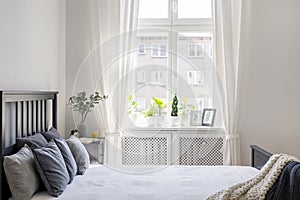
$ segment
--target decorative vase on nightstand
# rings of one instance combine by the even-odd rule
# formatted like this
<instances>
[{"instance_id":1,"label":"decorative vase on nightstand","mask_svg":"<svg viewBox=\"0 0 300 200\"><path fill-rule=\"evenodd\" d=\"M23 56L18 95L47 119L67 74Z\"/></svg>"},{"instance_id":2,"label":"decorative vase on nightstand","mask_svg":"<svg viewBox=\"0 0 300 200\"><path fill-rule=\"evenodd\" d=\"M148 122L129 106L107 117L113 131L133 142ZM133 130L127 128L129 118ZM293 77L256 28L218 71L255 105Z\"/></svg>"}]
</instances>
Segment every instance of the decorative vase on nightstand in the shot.
<instances>
[{"instance_id":1,"label":"decorative vase on nightstand","mask_svg":"<svg viewBox=\"0 0 300 200\"><path fill-rule=\"evenodd\" d=\"M83 122L85 121L81 121L77 126L77 129L79 133L80 137L87 137L87 128L85 123Z\"/></svg>"}]
</instances>

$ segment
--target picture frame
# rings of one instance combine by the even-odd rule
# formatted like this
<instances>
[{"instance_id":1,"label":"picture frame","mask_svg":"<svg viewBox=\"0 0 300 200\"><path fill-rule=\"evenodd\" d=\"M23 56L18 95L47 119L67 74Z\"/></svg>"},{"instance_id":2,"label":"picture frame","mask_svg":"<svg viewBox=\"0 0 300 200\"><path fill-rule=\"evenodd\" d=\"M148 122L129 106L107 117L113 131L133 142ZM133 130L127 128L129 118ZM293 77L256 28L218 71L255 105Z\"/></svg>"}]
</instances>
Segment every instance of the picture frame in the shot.
<instances>
[{"instance_id":1,"label":"picture frame","mask_svg":"<svg viewBox=\"0 0 300 200\"><path fill-rule=\"evenodd\" d=\"M214 124L215 117L216 113L216 109L212 108L205 108L204 110L203 108L202 122L202 126L208 126L212 127Z\"/></svg>"},{"instance_id":2,"label":"picture frame","mask_svg":"<svg viewBox=\"0 0 300 200\"><path fill-rule=\"evenodd\" d=\"M193 126L201 126L202 120L202 118L201 111L191 111L190 118L190 125Z\"/></svg>"}]
</instances>

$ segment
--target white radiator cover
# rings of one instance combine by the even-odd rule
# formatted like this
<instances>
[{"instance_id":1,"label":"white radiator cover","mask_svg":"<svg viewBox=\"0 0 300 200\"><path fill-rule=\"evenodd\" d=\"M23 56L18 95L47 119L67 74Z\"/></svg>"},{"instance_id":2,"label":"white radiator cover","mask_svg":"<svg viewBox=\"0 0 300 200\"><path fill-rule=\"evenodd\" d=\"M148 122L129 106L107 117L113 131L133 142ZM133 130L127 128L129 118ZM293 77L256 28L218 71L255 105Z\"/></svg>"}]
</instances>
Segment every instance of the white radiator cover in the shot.
<instances>
[{"instance_id":1,"label":"white radiator cover","mask_svg":"<svg viewBox=\"0 0 300 200\"><path fill-rule=\"evenodd\" d=\"M201 137L181 137L179 143L179 153L180 151L179 164L182 165L223 165L223 154L221 150L222 150L223 144L223 138Z\"/></svg>"},{"instance_id":2,"label":"white radiator cover","mask_svg":"<svg viewBox=\"0 0 300 200\"><path fill-rule=\"evenodd\" d=\"M123 137L123 144L124 148L123 159L123 164L130 165L167 165L168 163L168 138L166 137Z\"/></svg>"},{"instance_id":3,"label":"white radiator cover","mask_svg":"<svg viewBox=\"0 0 300 200\"><path fill-rule=\"evenodd\" d=\"M137 133L133 136L122 136L123 156L123 165L168 165L172 164L181 165L223 165L223 141L224 139L223 134L198 134L186 132L163 131L163 133L155 134L144 132L140 134Z\"/></svg>"}]
</instances>

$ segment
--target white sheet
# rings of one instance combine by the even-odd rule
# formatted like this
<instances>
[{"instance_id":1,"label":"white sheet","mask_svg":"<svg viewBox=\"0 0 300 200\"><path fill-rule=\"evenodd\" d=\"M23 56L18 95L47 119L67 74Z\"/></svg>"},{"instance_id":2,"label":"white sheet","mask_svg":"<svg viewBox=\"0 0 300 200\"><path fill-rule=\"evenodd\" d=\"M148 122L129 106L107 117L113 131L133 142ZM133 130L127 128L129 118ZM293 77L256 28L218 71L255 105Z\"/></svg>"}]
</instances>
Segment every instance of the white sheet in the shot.
<instances>
[{"instance_id":1,"label":"white sheet","mask_svg":"<svg viewBox=\"0 0 300 200\"><path fill-rule=\"evenodd\" d=\"M133 167L121 168L124 170L115 170L103 165L91 168L82 176L76 176L72 184L68 185L66 189L59 198L50 197L46 192L37 193L32 200L60 199L64 200L75 199L90 199L113 200L197 200L205 199L211 194L219 190L227 187L236 183L244 181L256 175L258 171L254 168L242 166L174 166L150 168L138 167Z\"/></svg>"}]
</instances>

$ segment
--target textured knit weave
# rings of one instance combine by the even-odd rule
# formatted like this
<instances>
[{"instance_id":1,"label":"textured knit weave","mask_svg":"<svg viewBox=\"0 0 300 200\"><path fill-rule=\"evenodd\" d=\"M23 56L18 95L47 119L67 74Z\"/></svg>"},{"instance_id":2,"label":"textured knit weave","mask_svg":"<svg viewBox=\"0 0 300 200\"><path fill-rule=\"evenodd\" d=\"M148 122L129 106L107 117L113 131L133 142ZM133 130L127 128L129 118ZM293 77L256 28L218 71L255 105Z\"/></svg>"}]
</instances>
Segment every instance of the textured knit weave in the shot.
<instances>
[{"instance_id":1,"label":"textured knit weave","mask_svg":"<svg viewBox=\"0 0 300 200\"><path fill-rule=\"evenodd\" d=\"M289 155L283 154L274 154L268 161L265 165L255 177L249 180L242 183L237 184L220 191L210 196L207 200L241 200L245 199L250 200L261 200L265 199L265 197L268 191L277 180L282 170L288 162L293 161L299 161L294 157Z\"/></svg>"}]
</instances>

